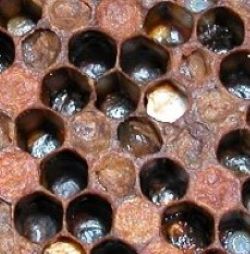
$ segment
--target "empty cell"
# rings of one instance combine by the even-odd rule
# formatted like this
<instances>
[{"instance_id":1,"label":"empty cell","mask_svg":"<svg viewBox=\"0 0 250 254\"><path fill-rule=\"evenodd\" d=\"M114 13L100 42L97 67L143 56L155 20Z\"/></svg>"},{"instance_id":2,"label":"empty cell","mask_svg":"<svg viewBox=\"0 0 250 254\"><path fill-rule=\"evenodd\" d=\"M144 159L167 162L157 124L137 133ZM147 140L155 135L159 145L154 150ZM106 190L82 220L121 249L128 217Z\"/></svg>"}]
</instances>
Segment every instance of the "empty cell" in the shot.
<instances>
[{"instance_id":1,"label":"empty cell","mask_svg":"<svg viewBox=\"0 0 250 254\"><path fill-rule=\"evenodd\" d=\"M88 194L79 197L72 201L69 205L66 216L67 225L68 231L72 234L83 243L91 244L107 235L110 232L112 224L112 210L111 206L107 201L100 197L95 195Z\"/></svg>"},{"instance_id":2,"label":"empty cell","mask_svg":"<svg viewBox=\"0 0 250 254\"><path fill-rule=\"evenodd\" d=\"M129 116L136 109L138 102L140 98L140 91L138 87L132 82L126 78L123 74L116 72L102 78L98 81L96 86L97 96L96 107L101 111L108 117L117 120L125 118Z\"/></svg>"},{"instance_id":3,"label":"empty cell","mask_svg":"<svg viewBox=\"0 0 250 254\"><path fill-rule=\"evenodd\" d=\"M145 100L146 106L147 114L156 120L161 122L165 122L172 123L174 122L184 115L188 107L188 100L184 92L168 81L165 81L158 84L151 88L147 91Z\"/></svg>"},{"instance_id":4,"label":"empty cell","mask_svg":"<svg viewBox=\"0 0 250 254\"><path fill-rule=\"evenodd\" d=\"M132 117L121 123L118 127L118 139L122 148L137 157L140 157L160 151L162 144L162 139L157 128L146 118Z\"/></svg>"},{"instance_id":5,"label":"empty cell","mask_svg":"<svg viewBox=\"0 0 250 254\"><path fill-rule=\"evenodd\" d=\"M245 34L244 28L244 24L240 17L236 13L229 9L225 7L218 7L213 9L209 10L202 15L198 22L197 32L198 38L202 45L203 45L213 52L221 54L233 49L234 48L241 45L243 42Z\"/></svg>"},{"instance_id":6,"label":"empty cell","mask_svg":"<svg viewBox=\"0 0 250 254\"><path fill-rule=\"evenodd\" d=\"M124 72L128 74L133 80L140 84L144 84L157 78L166 73L169 62L169 53L151 41L143 37L135 37L124 42L122 46L120 60L120 64Z\"/></svg>"},{"instance_id":7,"label":"empty cell","mask_svg":"<svg viewBox=\"0 0 250 254\"><path fill-rule=\"evenodd\" d=\"M81 158L78 154L72 151L68 150L64 150L52 155L44 160L41 164L41 177L40 181L43 186L53 193L59 197L69 198L76 194L85 188L86 188L88 181L88 166L85 159Z\"/></svg>"},{"instance_id":8,"label":"empty cell","mask_svg":"<svg viewBox=\"0 0 250 254\"><path fill-rule=\"evenodd\" d=\"M23 112L17 117L16 122L16 129L17 143L20 148L25 151L29 153L34 157L40 159L44 157L61 146L64 141L64 124L62 119L55 114L49 110L43 109L30 109Z\"/></svg>"},{"instance_id":9,"label":"empty cell","mask_svg":"<svg viewBox=\"0 0 250 254\"><path fill-rule=\"evenodd\" d=\"M150 201L157 205L165 205L174 200L177 200L181 198L185 195L188 185L188 175L182 167L176 162L167 158L159 158L151 160L145 163L142 168L140 174L140 186L143 193Z\"/></svg>"},{"instance_id":10,"label":"empty cell","mask_svg":"<svg viewBox=\"0 0 250 254\"><path fill-rule=\"evenodd\" d=\"M239 129L230 132L223 136L219 143L219 145L217 149L217 157L220 163L227 168L231 170L236 174L239 175L249 174L250 172L250 154L249 156L250 147L249 143L250 137L250 132L246 129Z\"/></svg>"},{"instance_id":11,"label":"empty cell","mask_svg":"<svg viewBox=\"0 0 250 254\"><path fill-rule=\"evenodd\" d=\"M33 243L43 243L50 239L57 233L61 230L62 226L63 213L63 209L61 205L46 195L41 193L35 193L21 199L16 205L14 213L14 217L15 227L19 234L23 236Z\"/></svg>"},{"instance_id":12,"label":"empty cell","mask_svg":"<svg viewBox=\"0 0 250 254\"><path fill-rule=\"evenodd\" d=\"M96 31L88 31L86 32L82 32L72 37L69 43L69 58L70 62L80 69L82 73L87 75L92 78L96 79L102 76L106 72L110 69L114 67L116 60L116 46L114 41L106 35L100 32Z\"/></svg>"},{"instance_id":13,"label":"empty cell","mask_svg":"<svg viewBox=\"0 0 250 254\"><path fill-rule=\"evenodd\" d=\"M190 203L181 203L167 208L163 215L162 222L162 226L161 230L163 235L167 242L180 249L184 251L190 251L195 253L199 253L213 242L214 238L214 221L212 216L206 211L200 207L197 206Z\"/></svg>"},{"instance_id":14,"label":"empty cell","mask_svg":"<svg viewBox=\"0 0 250 254\"><path fill-rule=\"evenodd\" d=\"M15 46L13 40L6 34L0 31L0 74L7 69L13 64L15 57Z\"/></svg>"},{"instance_id":15,"label":"empty cell","mask_svg":"<svg viewBox=\"0 0 250 254\"><path fill-rule=\"evenodd\" d=\"M239 211L233 211L223 216L223 217L220 222L219 227L219 235L221 243L225 250L230 254L249 254L250 252L250 229L249 231L250 226L249 222L250 220L249 215Z\"/></svg>"},{"instance_id":16,"label":"empty cell","mask_svg":"<svg viewBox=\"0 0 250 254\"><path fill-rule=\"evenodd\" d=\"M246 209L250 211L250 180L247 180L244 184L242 190L242 200L243 204L246 208Z\"/></svg>"},{"instance_id":17,"label":"empty cell","mask_svg":"<svg viewBox=\"0 0 250 254\"><path fill-rule=\"evenodd\" d=\"M22 36L34 29L41 18L42 14L42 10L41 6L36 2L38 1L30 0L11 0L13 1L6 0L2 0L0 3L0 25L6 29L14 36Z\"/></svg>"},{"instance_id":18,"label":"empty cell","mask_svg":"<svg viewBox=\"0 0 250 254\"><path fill-rule=\"evenodd\" d=\"M250 52L246 51L236 51L223 59L223 60L220 67L220 74L219 72L221 82L228 91L235 96L241 99L249 100L250 98Z\"/></svg>"},{"instance_id":19,"label":"empty cell","mask_svg":"<svg viewBox=\"0 0 250 254\"><path fill-rule=\"evenodd\" d=\"M101 243L92 249L91 254L129 254L136 254L136 251L131 247L127 244L124 243L119 240L108 240Z\"/></svg>"},{"instance_id":20,"label":"empty cell","mask_svg":"<svg viewBox=\"0 0 250 254\"><path fill-rule=\"evenodd\" d=\"M191 36L193 28L193 18L191 13L186 9L176 4L169 2L161 2L149 10L144 24L144 28L149 37L153 39L157 42L163 45L169 46L171 47L180 45L188 41Z\"/></svg>"},{"instance_id":21,"label":"empty cell","mask_svg":"<svg viewBox=\"0 0 250 254\"><path fill-rule=\"evenodd\" d=\"M71 116L81 111L88 103L90 99L91 89L88 82L87 78L77 71L70 68L64 67L55 70L47 74L43 80L42 92L41 96L44 104L49 107L65 116Z\"/></svg>"},{"instance_id":22,"label":"empty cell","mask_svg":"<svg viewBox=\"0 0 250 254\"><path fill-rule=\"evenodd\" d=\"M194 13L199 13L208 9L214 6L219 1L215 0L185 0L185 7Z\"/></svg>"}]
</instances>

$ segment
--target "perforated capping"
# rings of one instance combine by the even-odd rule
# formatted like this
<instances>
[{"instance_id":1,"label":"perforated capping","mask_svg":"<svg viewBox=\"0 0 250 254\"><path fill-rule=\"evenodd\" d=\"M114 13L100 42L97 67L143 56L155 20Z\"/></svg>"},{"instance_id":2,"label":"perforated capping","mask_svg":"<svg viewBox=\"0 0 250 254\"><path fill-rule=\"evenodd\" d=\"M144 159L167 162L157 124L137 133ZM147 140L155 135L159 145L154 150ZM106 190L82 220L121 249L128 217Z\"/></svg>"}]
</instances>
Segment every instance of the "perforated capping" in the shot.
<instances>
[{"instance_id":1,"label":"perforated capping","mask_svg":"<svg viewBox=\"0 0 250 254\"><path fill-rule=\"evenodd\" d=\"M142 0L0 0L0 253L21 254L237 254L250 254L250 105L250 39L250 2L246 0L178 0L174 1Z\"/></svg>"}]
</instances>

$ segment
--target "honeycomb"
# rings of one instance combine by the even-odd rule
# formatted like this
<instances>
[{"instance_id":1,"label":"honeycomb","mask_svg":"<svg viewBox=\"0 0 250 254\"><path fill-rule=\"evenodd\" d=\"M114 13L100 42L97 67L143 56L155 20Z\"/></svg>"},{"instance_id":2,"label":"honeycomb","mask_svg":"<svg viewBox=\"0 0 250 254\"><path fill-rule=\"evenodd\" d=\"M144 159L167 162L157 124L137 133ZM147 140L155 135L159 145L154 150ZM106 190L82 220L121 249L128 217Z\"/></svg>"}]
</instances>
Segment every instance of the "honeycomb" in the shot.
<instances>
[{"instance_id":1,"label":"honeycomb","mask_svg":"<svg viewBox=\"0 0 250 254\"><path fill-rule=\"evenodd\" d=\"M217 254L250 254L250 39L250 0L178 0L174 1L144 0L0 0L0 222L0 254Z\"/></svg>"}]
</instances>

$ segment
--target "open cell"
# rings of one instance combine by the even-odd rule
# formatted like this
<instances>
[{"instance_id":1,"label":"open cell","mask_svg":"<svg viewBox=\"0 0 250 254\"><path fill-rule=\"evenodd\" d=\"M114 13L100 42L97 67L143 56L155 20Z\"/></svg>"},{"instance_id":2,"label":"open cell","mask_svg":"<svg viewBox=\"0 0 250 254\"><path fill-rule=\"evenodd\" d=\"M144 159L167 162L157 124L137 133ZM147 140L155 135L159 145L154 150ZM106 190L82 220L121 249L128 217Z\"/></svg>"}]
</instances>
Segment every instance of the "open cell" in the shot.
<instances>
[{"instance_id":1,"label":"open cell","mask_svg":"<svg viewBox=\"0 0 250 254\"><path fill-rule=\"evenodd\" d=\"M177 200L181 198L185 195L188 185L188 176L184 169L177 163L172 160L165 158L158 158L150 161L145 164L142 168L140 174L140 183L141 189L144 195L152 202L157 205L167 204L173 200Z\"/></svg>"},{"instance_id":2,"label":"open cell","mask_svg":"<svg viewBox=\"0 0 250 254\"><path fill-rule=\"evenodd\" d=\"M36 158L42 158L44 157L61 146L64 141L64 124L62 119L55 114L49 110L43 109L30 109L25 111L18 116L16 120L16 127L17 143L20 148L25 151L29 153Z\"/></svg>"},{"instance_id":3,"label":"open cell","mask_svg":"<svg viewBox=\"0 0 250 254\"><path fill-rule=\"evenodd\" d=\"M91 89L88 82L87 78L77 71L71 68L63 67L64 68L57 69L47 74L43 80L42 93L41 97L44 104L49 107L65 116L71 116L81 111L88 103L90 99Z\"/></svg>"},{"instance_id":4,"label":"open cell","mask_svg":"<svg viewBox=\"0 0 250 254\"><path fill-rule=\"evenodd\" d=\"M13 40L6 34L0 31L0 74L7 69L13 64L15 57L15 46Z\"/></svg>"},{"instance_id":5,"label":"open cell","mask_svg":"<svg viewBox=\"0 0 250 254\"><path fill-rule=\"evenodd\" d=\"M217 151L217 157L220 163L227 168L231 170L236 174L239 175L249 174L250 172L250 132L246 129L239 129L230 132L223 136L219 143L219 145Z\"/></svg>"},{"instance_id":6,"label":"open cell","mask_svg":"<svg viewBox=\"0 0 250 254\"><path fill-rule=\"evenodd\" d=\"M197 32L199 41L206 47L210 50L216 53L225 53L230 50L242 44L245 36L244 24L240 17L236 13L229 9L225 7L219 7L209 10L202 15L198 22Z\"/></svg>"},{"instance_id":7,"label":"open cell","mask_svg":"<svg viewBox=\"0 0 250 254\"><path fill-rule=\"evenodd\" d=\"M177 46L182 44L188 41L191 36L193 28L193 18L191 13L186 9L176 4L169 2L161 2L149 10L144 24L144 28L149 37L153 39L157 42L163 45L170 46Z\"/></svg>"},{"instance_id":8,"label":"open cell","mask_svg":"<svg viewBox=\"0 0 250 254\"><path fill-rule=\"evenodd\" d=\"M146 83L153 80L158 78L166 72L169 62L169 56L168 52L163 49L159 46L158 46L153 42L143 37L136 37L126 41L122 46L120 60L120 64L124 72L128 74L132 79L140 84Z\"/></svg>"},{"instance_id":9,"label":"open cell","mask_svg":"<svg viewBox=\"0 0 250 254\"><path fill-rule=\"evenodd\" d=\"M100 32L96 31L88 31L86 32L82 32L72 37L69 43L69 58L70 62L80 69L81 72L87 75L92 78L96 79L100 77L109 70L114 67L116 60L116 55L117 51L115 43L111 38Z\"/></svg>"},{"instance_id":10,"label":"open cell","mask_svg":"<svg viewBox=\"0 0 250 254\"><path fill-rule=\"evenodd\" d=\"M246 208L246 209L250 211L250 179L249 179L243 184L242 193L242 200L243 204Z\"/></svg>"},{"instance_id":11,"label":"open cell","mask_svg":"<svg viewBox=\"0 0 250 254\"><path fill-rule=\"evenodd\" d=\"M185 7L194 13L199 13L208 9L214 6L218 1L216 0L185 0Z\"/></svg>"},{"instance_id":12,"label":"open cell","mask_svg":"<svg viewBox=\"0 0 250 254\"><path fill-rule=\"evenodd\" d=\"M14 215L14 220L16 229L18 233L26 238L30 241L34 243L43 243L50 239L57 233L62 229L63 209L60 204L44 194L40 193L35 193L21 199L17 204L15 208Z\"/></svg>"},{"instance_id":13,"label":"open cell","mask_svg":"<svg viewBox=\"0 0 250 254\"><path fill-rule=\"evenodd\" d=\"M95 195L88 194L79 197L74 200L70 203L68 208L66 218L68 231L73 234L79 240L84 243L90 244L104 237L110 232L112 224L112 210L111 206L107 201L100 197Z\"/></svg>"},{"instance_id":14,"label":"open cell","mask_svg":"<svg viewBox=\"0 0 250 254\"><path fill-rule=\"evenodd\" d=\"M136 252L133 248L128 245L124 243L119 240L108 240L101 243L92 249L91 254L129 254L136 254Z\"/></svg>"},{"instance_id":15,"label":"open cell","mask_svg":"<svg viewBox=\"0 0 250 254\"><path fill-rule=\"evenodd\" d=\"M140 98L140 91L138 87L134 83L129 80L122 74L116 72L102 78L98 81L96 86L97 96L97 100L96 104L97 108L110 118L118 120L128 117L137 107L138 102Z\"/></svg>"},{"instance_id":16,"label":"open cell","mask_svg":"<svg viewBox=\"0 0 250 254\"><path fill-rule=\"evenodd\" d=\"M195 205L188 203L181 203L173 206L166 209L163 215L162 222L162 233L167 242L180 249L184 251L193 251L194 253L198 253L208 246L213 242L214 238L214 221L212 216L207 212L203 209Z\"/></svg>"},{"instance_id":17,"label":"open cell","mask_svg":"<svg viewBox=\"0 0 250 254\"><path fill-rule=\"evenodd\" d=\"M234 211L224 215L219 225L219 235L221 243L224 248L227 252L227 253L234 254L249 254L250 252L250 225L249 223L250 219L249 215L239 211Z\"/></svg>"},{"instance_id":18,"label":"open cell","mask_svg":"<svg viewBox=\"0 0 250 254\"><path fill-rule=\"evenodd\" d=\"M220 79L225 88L232 94L237 97L242 99L249 100L250 98L250 52L246 51L237 51L224 58L221 64L220 71Z\"/></svg>"},{"instance_id":19,"label":"open cell","mask_svg":"<svg viewBox=\"0 0 250 254\"><path fill-rule=\"evenodd\" d=\"M158 130L154 124L150 122L147 118L143 118L131 117L125 121L120 124L118 128L118 139L122 148L138 157L140 157L158 152L160 151L163 142Z\"/></svg>"},{"instance_id":20,"label":"open cell","mask_svg":"<svg viewBox=\"0 0 250 254\"><path fill-rule=\"evenodd\" d=\"M81 158L78 154L72 151L68 150L63 150L47 158L42 162L41 167L41 184L46 188L57 196L65 198L69 198L76 194L82 190L87 187L88 181L88 166L85 160Z\"/></svg>"},{"instance_id":21,"label":"open cell","mask_svg":"<svg viewBox=\"0 0 250 254\"><path fill-rule=\"evenodd\" d=\"M0 3L0 25L6 29L8 30L8 32L15 36L22 36L29 32L36 27L36 25L41 18L42 14L42 8L33 0L2 0Z\"/></svg>"},{"instance_id":22,"label":"open cell","mask_svg":"<svg viewBox=\"0 0 250 254\"><path fill-rule=\"evenodd\" d=\"M146 106L147 114L156 120L161 122L165 122L172 123L174 122L184 115L188 107L188 100L184 92L168 81L164 81L149 89L146 94L145 102Z\"/></svg>"}]
</instances>

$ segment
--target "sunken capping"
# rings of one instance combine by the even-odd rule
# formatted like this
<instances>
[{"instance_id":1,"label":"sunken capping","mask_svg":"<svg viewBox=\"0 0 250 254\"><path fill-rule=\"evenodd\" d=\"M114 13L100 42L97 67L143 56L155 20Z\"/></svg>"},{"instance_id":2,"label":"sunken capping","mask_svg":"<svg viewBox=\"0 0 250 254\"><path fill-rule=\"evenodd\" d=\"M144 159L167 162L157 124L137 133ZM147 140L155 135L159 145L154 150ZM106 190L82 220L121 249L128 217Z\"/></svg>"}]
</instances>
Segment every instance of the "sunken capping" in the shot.
<instances>
[{"instance_id":1,"label":"sunken capping","mask_svg":"<svg viewBox=\"0 0 250 254\"><path fill-rule=\"evenodd\" d=\"M54 236L60 231L62 227L63 213L63 209L61 204L50 197L46 195L41 192L38 192L22 198L17 204L14 211L14 221L15 227L19 234L23 236L33 243L43 243L49 240Z\"/></svg>"},{"instance_id":2,"label":"sunken capping","mask_svg":"<svg viewBox=\"0 0 250 254\"><path fill-rule=\"evenodd\" d=\"M37 109L29 109L21 113L17 118L15 122L16 126L16 131L17 145L23 150L29 153L34 157L40 159L44 157L58 148L63 144L65 131L64 127L64 123L61 118L51 111L46 109L40 108L41 109L35 108Z\"/></svg>"}]
</instances>

